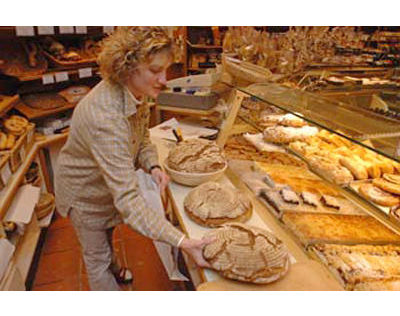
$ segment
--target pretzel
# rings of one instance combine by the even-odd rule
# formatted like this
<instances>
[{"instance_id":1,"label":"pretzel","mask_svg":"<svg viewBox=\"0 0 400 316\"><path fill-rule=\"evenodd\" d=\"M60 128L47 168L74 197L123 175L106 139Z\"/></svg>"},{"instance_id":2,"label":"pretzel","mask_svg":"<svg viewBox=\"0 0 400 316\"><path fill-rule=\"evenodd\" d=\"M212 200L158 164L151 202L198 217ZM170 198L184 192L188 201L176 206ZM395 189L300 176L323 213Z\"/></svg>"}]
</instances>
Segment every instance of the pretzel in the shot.
<instances>
[{"instance_id":1,"label":"pretzel","mask_svg":"<svg viewBox=\"0 0 400 316\"><path fill-rule=\"evenodd\" d=\"M20 116L14 115L12 115L12 116L4 121L4 126L7 132L14 135L19 136L23 134L25 130L29 123L26 119Z\"/></svg>"}]
</instances>

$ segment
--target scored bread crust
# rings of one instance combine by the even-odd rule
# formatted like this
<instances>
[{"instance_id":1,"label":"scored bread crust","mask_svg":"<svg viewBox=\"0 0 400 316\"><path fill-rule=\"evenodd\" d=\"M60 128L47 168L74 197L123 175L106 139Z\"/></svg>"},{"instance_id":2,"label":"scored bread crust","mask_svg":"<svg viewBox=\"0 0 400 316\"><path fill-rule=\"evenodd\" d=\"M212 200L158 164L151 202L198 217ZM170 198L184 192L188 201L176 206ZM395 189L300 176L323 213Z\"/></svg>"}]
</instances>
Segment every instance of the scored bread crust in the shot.
<instances>
[{"instance_id":1,"label":"scored bread crust","mask_svg":"<svg viewBox=\"0 0 400 316\"><path fill-rule=\"evenodd\" d=\"M236 224L226 224L221 227L210 232L205 236L215 239L212 243L205 246L203 250L203 256L210 264L212 268L224 276L231 279L247 282L264 284L273 282L283 277L288 271L290 266L289 255L283 242L271 233L263 229L247 225L234 223Z\"/></svg>"},{"instance_id":2,"label":"scored bread crust","mask_svg":"<svg viewBox=\"0 0 400 316\"><path fill-rule=\"evenodd\" d=\"M214 182L206 182L195 188L185 197L184 204L184 208L188 216L198 224L209 227L215 227L228 222L244 222L251 218L252 212L252 203L245 195L235 188L221 185L220 183Z\"/></svg>"},{"instance_id":3,"label":"scored bread crust","mask_svg":"<svg viewBox=\"0 0 400 316\"><path fill-rule=\"evenodd\" d=\"M170 168L177 171L191 173L207 173L217 171L223 169L226 164L226 160L222 151L215 142L203 139L195 138L197 139L188 139L177 144L175 148L170 151L167 159L167 163Z\"/></svg>"}]
</instances>

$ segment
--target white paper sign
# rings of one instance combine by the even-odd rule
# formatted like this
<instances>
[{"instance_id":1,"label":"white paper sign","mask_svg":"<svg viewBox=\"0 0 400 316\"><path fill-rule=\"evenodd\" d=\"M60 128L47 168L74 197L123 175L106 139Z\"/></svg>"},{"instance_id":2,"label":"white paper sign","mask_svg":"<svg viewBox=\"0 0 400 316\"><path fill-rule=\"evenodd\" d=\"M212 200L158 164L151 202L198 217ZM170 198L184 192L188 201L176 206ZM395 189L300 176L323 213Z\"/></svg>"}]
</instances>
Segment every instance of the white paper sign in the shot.
<instances>
[{"instance_id":1,"label":"white paper sign","mask_svg":"<svg viewBox=\"0 0 400 316\"><path fill-rule=\"evenodd\" d=\"M46 74L42 76L42 82L44 85L51 84L55 82L54 79L54 78L53 74Z\"/></svg>"},{"instance_id":2,"label":"white paper sign","mask_svg":"<svg viewBox=\"0 0 400 316\"><path fill-rule=\"evenodd\" d=\"M59 26L59 33L62 34L73 34L74 32L74 26Z\"/></svg>"},{"instance_id":3,"label":"white paper sign","mask_svg":"<svg viewBox=\"0 0 400 316\"><path fill-rule=\"evenodd\" d=\"M11 258L15 250L15 246L9 242L5 237L4 239L0 239L0 280L2 279Z\"/></svg>"},{"instance_id":4,"label":"white paper sign","mask_svg":"<svg viewBox=\"0 0 400 316\"><path fill-rule=\"evenodd\" d=\"M75 26L76 35L77 34L87 34L87 26Z\"/></svg>"},{"instance_id":5,"label":"white paper sign","mask_svg":"<svg viewBox=\"0 0 400 316\"><path fill-rule=\"evenodd\" d=\"M54 26L38 26L38 34L41 35L50 35L54 34Z\"/></svg>"},{"instance_id":6,"label":"white paper sign","mask_svg":"<svg viewBox=\"0 0 400 316\"><path fill-rule=\"evenodd\" d=\"M19 36L33 36L35 35L34 28L33 26L16 26L16 35Z\"/></svg>"},{"instance_id":7,"label":"white paper sign","mask_svg":"<svg viewBox=\"0 0 400 316\"><path fill-rule=\"evenodd\" d=\"M110 34L114 32L114 26L103 26L103 33L108 34Z\"/></svg>"},{"instance_id":8,"label":"white paper sign","mask_svg":"<svg viewBox=\"0 0 400 316\"><path fill-rule=\"evenodd\" d=\"M56 73L55 74L55 78L56 82L61 82L70 80L69 79L69 77L68 72L58 72Z\"/></svg>"},{"instance_id":9,"label":"white paper sign","mask_svg":"<svg viewBox=\"0 0 400 316\"><path fill-rule=\"evenodd\" d=\"M35 205L38 203L40 194L40 188L28 184L20 187L14 197L13 201L10 206L4 219L5 221L9 221L17 223L28 224L31 220Z\"/></svg>"},{"instance_id":10,"label":"white paper sign","mask_svg":"<svg viewBox=\"0 0 400 316\"><path fill-rule=\"evenodd\" d=\"M83 68L79 69L79 78L84 78L93 76L92 75L92 68L88 67L90 68Z\"/></svg>"},{"instance_id":11,"label":"white paper sign","mask_svg":"<svg viewBox=\"0 0 400 316\"><path fill-rule=\"evenodd\" d=\"M4 185L8 185L7 184L12 175L12 173L8 163L2 168L1 173L1 178Z\"/></svg>"}]
</instances>

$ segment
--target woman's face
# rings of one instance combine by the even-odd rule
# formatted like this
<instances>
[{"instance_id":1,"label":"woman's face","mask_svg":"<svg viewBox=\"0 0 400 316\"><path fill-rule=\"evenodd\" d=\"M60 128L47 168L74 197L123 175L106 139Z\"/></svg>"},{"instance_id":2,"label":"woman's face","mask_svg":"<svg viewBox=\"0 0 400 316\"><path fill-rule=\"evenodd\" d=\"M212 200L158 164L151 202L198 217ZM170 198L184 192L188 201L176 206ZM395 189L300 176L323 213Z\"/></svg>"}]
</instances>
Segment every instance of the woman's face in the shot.
<instances>
[{"instance_id":1,"label":"woman's face","mask_svg":"<svg viewBox=\"0 0 400 316\"><path fill-rule=\"evenodd\" d=\"M168 68L172 62L172 56L169 51L165 50L159 52L155 54L147 61L139 64L136 69L134 73L127 82L127 86L129 90L133 93L136 98L140 99L144 96L148 96L155 99L166 84L166 72Z\"/></svg>"}]
</instances>

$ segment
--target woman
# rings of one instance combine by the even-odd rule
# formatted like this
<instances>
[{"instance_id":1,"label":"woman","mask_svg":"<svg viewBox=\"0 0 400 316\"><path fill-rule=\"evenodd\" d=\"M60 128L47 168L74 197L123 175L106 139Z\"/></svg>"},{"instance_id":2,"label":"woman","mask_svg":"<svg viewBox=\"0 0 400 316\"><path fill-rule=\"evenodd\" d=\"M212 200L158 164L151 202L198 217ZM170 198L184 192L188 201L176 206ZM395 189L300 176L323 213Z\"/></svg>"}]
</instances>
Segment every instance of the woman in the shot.
<instances>
[{"instance_id":1,"label":"woman","mask_svg":"<svg viewBox=\"0 0 400 316\"><path fill-rule=\"evenodd\" d=\"M114 227L123 222L127 224L134 230L155 240L163 241L180 248L189 254L200 267L209 267L202 255L202 249L210 241L204 240L200 241L189 239L164 218L147 206L139 191L135 169L140 166L149 172L163 191L170 179L159 167L156 149L150 142L148 129L149 117L149 108L142 101L146 95L155 99L166 83L166 71L173 60L172 42L161 27L119 27L114 33L103 41L98 60L103 80L78 104L73 114L69 137L59 156L55 180L57 210L64 217L69 216L75 229L82 248L83 256L89 279L90 289L95 290L119 290L118 282L130 280L129 271L118 266L112 251L112 232Z\"/></svg>"}]
</instances>

